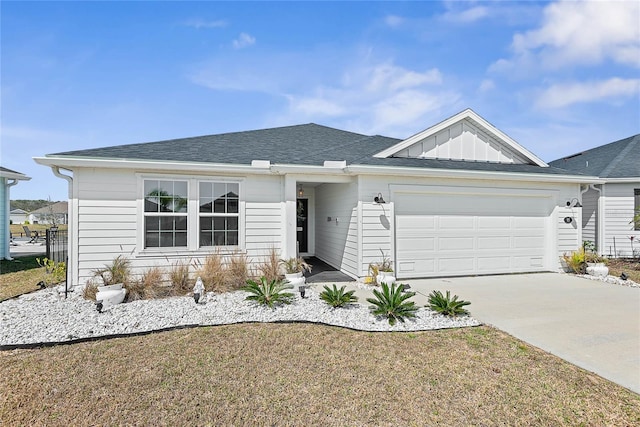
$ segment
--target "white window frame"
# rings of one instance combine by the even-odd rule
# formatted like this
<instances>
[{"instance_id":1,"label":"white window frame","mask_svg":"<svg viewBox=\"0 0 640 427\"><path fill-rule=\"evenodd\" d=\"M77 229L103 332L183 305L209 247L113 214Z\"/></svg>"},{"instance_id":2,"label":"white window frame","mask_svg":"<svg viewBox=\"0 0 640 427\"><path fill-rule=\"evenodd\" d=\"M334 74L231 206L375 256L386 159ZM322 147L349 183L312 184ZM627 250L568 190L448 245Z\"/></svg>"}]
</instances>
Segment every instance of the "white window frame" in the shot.
<instances>
[{"instance_id":1,"label":"white window frame","mask_svg":"<svg viewBox=\"0 0 640 427\"><path fill-rule=\"evenodd\" d=\"M156 256L160 254L164 256L205 255L214 250L218 250L222 253L246 252L245 233L245 210L244 189L245 179L236 177L216 176L199 176L168 174L151 174L137 173L137 223L136 254L143 255ZM144 191L144 180L183 181L187 181L188 200L187 205L187 247L157 247L145 248L144 207L145 196ZM238 216L238 246L217 246L199 247L199 216L199 184L202 181L217 183L234 183L239 185Z\"/></svg>"}]
</instances>

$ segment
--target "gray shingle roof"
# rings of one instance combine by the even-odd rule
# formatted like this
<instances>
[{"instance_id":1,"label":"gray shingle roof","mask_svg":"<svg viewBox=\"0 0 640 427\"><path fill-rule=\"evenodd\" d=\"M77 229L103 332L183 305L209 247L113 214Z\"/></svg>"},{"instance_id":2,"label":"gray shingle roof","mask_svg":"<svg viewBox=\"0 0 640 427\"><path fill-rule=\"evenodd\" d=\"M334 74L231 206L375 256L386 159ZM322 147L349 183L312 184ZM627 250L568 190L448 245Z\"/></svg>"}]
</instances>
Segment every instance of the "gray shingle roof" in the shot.
<instances>
[{"instance_id":1,"label":"gray shingle roof","mask_svg":"<svg viewBox=\"0 0 640 427\"><path fill-rule=\"evenodd\" d=\"M377 135L371 136L345 131L311 123L302 125L194 137L161 141L64 152L52 155L91 158L201 162L247 165L253 160L270 160L272 164L323 165L325 160L346 161L348 165L362 165L425 168L553 174L572 174L564 170L552 167L541 167L534 165L523 165L431 159L393 158L376 158L372 156L402 140Z\"/></svg>"},{"instance_id":2,"label":"gray shingle roof","mask_svg":"<svg viewBox=\"0 0 640 427\"><path fill-rule=\"evenodd\" d=\"M633 136L588 150L555 160L549 163L552 166L562 168L577 173L598 176L602 178L619 178L640 177L640 133Z\"/></svg>"}]
</instances>

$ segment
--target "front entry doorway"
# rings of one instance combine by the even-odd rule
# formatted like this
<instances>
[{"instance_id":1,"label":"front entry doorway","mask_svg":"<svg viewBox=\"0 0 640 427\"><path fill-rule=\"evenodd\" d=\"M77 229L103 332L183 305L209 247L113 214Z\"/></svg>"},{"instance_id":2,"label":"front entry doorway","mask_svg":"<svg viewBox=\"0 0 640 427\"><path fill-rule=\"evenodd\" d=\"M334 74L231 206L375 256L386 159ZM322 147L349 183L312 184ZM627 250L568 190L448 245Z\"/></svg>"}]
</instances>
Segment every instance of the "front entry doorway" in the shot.
<instances>
[{"instance_id":1,"label":"front entry doorway","mask_svg":"<svg viewBox=\"0 0 640 427\"><path fill-rule=\"evenodd\" d=\"M309 222L308 213L308 199L298 198L296 206L297 226L297 237L298 253L308 253L308 226Z\"/></svg>"}]
</instances>

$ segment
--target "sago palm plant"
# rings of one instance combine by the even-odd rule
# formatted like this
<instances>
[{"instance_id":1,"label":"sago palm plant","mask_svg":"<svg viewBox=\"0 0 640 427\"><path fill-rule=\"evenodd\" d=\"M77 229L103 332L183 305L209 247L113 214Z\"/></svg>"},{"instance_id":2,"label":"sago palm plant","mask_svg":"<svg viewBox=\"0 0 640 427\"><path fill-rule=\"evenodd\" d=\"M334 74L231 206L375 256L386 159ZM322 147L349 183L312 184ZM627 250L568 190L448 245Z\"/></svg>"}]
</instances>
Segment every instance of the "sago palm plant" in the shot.
<instances>
[{"instance_id":1,"label":"sago palm plant","mask_svg":"<svg viewBox=\"0 0 640 427\"><path fill-rule=\"evenodd\" d=\"M342 307L346 305L357 301L358 299L355 295L354 297L355 290L345 292L346 286L342 286L339 290L334 283L332 289L325 285L324 287L324 291L320 293L319 297L329 305L335 308L338 307Z\"/></svg>"},{"instance_id":2,"label":"sago palm plant","mask_svg":"<svg viewBox=\"0 0 640 427\"><path fill-rule=\"evenodd\" d=\"M394 325L398 320L404 322L405 318L415 318L418 308L413 301L408 301L409 298L415 296L416 292L403 292L403 285L392 284L391 288L385 283L381 283L381 291L374 289L373 292L375 298L367 298L367 301L371 303L370 309L372 313L377 316L382 316L387 318L390 325Z\"/></svg>"},{"instance_id":3,"label":"sago palm plant","mask_svg":"<svg viewBox=\"0 0 640 427\"><path fill-rule=\"evenodd\" d=\"M247 280L247 285L241 289L252 294L248 296L247 295L246 300L255 301L259 304L271 307L275 305L292 303L293 298L293 294L286 292L287 286L282 281L276 280L269 281L265 277L261 277L259 282L251 280Z\"/></svg>"},{"instance_id":4,"label":"sago palm plant","mask_svg":"<svg viewBox=\"0 0 640 427\"><path fill-rule=\"evenodd\" d=\"M459 300L457 295L451 298L450 293L447 289L445 297L440 291L434 290L428 297L428 307L432 310L444 315L454 317L458 315L465 315L470 313L462 307L470 305L469 301Z\"/></svg>"}]
</instances>

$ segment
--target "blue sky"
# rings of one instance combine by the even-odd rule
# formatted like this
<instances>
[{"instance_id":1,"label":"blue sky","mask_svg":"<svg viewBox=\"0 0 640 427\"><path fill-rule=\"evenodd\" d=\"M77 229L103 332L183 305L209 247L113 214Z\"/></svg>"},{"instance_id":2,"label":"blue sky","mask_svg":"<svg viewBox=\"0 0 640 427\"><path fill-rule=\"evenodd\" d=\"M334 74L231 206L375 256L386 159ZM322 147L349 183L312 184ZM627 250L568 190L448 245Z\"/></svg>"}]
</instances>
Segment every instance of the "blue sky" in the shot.
<instances>
[{"instance_id":1,"label":"blue sky","mask_svg":"<svg viewBox=\"0 0 640 427\"><path fill-rule=\"evenodd\" d=\"M469 107L546 161L640 133L640 2L194 2L0 2L1 23L1 164L33 178L12 188L11 199L67 198L66 182L54 177L50 169L36 164L31 158L62 151L313 122L356 132L405 138Z\"/></svg>"}]
</instances>

